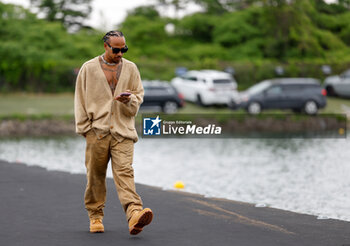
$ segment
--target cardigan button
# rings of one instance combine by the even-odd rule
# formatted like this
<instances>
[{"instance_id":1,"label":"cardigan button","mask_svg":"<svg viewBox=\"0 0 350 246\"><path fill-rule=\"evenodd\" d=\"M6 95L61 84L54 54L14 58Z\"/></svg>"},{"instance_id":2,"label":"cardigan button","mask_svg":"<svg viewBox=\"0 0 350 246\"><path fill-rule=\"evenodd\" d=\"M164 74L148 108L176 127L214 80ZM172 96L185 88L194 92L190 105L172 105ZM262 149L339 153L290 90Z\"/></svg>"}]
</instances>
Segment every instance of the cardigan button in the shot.
<instances>
[{"instance_id":1,"label":"cardigan button","mask_svg":"<svg viewBox=\"0 0 350 246\"><path fill-rule=\"evenodd\" d=\"M113 126L110 126L110 129L113 129Z\"/></svg>"}]
</instances>

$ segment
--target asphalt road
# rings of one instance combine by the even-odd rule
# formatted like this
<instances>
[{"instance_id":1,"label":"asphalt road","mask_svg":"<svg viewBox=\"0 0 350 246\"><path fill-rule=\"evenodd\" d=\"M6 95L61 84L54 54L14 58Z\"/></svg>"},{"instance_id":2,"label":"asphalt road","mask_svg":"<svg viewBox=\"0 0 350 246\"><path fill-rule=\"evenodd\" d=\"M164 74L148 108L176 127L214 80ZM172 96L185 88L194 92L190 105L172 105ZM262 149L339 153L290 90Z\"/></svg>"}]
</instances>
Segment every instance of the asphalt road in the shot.
<instances>
[{"instance_id":1,"label":"asphalt road","mask_svg":"<svg viewBox=\"0 0 350 246\"><path fill-rule=\"evenodd\" d=\"M319 220L313 216L299 214L271 208L256 208L254 205L221 199L210 199L197 195L184 192L167 191L144 185L137 185L137 191L141 195L146 207L151 207L155 215L152 224L144 228L143 232L136 236L129 235L125 216L117 197L112 179L108 179L108 190L104 221L105 233L97 234L89 234L89 221L84 208L83 197L85 186L85 175L75 175L62 172L48 171L39 167L31 167L21 164L0 161L0 246L24 245L29 246L74 245L78 246L122 245L182 246L186 245L215 246L225 245L250 246L259 246L290 245L297 246L321 245L337 246L350 245L350 223L337 220Z\"/></svg>"}]
</instances>

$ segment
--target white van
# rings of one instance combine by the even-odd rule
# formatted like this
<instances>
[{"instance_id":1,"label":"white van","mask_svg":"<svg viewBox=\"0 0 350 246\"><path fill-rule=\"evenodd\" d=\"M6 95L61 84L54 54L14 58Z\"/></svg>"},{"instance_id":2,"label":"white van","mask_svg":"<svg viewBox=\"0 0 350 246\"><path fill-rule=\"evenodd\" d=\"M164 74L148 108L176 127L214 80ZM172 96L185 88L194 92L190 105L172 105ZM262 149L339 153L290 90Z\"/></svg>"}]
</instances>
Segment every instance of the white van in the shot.
<instances>
[{"instance_id":1,"label":"white van","mask_svg":"<svg viewBox=\"0 0 350 246\"><path fill-rule=\"evenodd\" d=\"M235 80L231 74L225 72L213 70L194 70L186 72L183 76L172 79L171 84L184 96L185 100L195 102L200 105L206 105L221 104L228 105L234 97L238 96L237 89L237 84Z\"/></svg>"}]
</instances>

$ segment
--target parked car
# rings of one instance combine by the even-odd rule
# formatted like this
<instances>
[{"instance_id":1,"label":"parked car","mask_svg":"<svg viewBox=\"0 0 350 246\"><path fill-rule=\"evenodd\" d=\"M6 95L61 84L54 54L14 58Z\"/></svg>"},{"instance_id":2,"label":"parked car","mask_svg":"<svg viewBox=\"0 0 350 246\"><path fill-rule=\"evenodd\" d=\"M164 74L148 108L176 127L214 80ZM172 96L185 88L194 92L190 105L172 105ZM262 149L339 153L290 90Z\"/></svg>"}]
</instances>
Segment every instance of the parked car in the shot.
<instances>
[{"instance_id":1,"label":"parked car","mask_svg":"<svg viewBox=\"0 0 350 246\"><path fill-rule=\"evenodd\" d=\"M178 91L184 95L185 100L191 101L203 106L209 105L220 104L226 105L230 102L233 95L238 96L237 89L237 84L235 80L231 74L224 72L213 70L201 70L199 71L194 70L186 72L183 76L172 79L171 83Z\"/></svg>"},{"instance_id":2,"label":"parked car","mask_svg":"<svg viewBox=\"0 0 350 246\"><path fill-rule=\"evenodd\" d=\"M327 77L324 82L324 86L327 91L328 96L334 96L349 97L350 99L350 69L344 72L340 75L332 76Z\"/></svg>"},{"instance_id":3,"label":"parked car","mask_svg":"<svg viewBox=\"0 0 350 246\"><path fill-rule=\"evenodd\" d=\"M161 109L165 113L169 114L176 113L179 108L183 107L185 102L183 96L179 93L177 91L174 87L170 85L170 83L158 81L143 81L144 92L144 100L141 106L143 109L152 107L156 107Z\"/></svg>"},{"instance_id":4,"label":"parked car","mask_svg":"<svg viewBox=\"0 0 350 246\"><path fill-rule=\"evenodd\" d=\"M291 109L295 112L304 112L307 114L312 115L317 114L318 110L326 106L326 90L322 88L318 80L309 78L279 78L277 79L265 80L251 87L247 90L241 93L239 101L238 106L243 108L251 114L259 114L262 110L269 109Z\"/></svg>"}]
</instances>

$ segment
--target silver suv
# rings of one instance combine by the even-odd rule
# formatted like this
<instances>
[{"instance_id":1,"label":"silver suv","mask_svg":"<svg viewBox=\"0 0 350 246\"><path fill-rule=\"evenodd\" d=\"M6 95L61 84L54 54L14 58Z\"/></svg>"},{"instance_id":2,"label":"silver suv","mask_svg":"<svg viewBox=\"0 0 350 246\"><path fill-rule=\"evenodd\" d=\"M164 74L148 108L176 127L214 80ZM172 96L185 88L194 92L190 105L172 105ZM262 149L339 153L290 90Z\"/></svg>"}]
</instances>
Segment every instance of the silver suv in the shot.
<instances>
[{"instance_id":1,"label":"silver suv","mask_svg":"<svg viewBox=\"0 0 350 246\"><path fill-rule=\"evenodd\" d=\"M237 84L235 80L231 74L225 72L213 70L194 70L186 72L183 76L172 79L171 84L184 96L185 100L195 102L199 105L204 105L202 106L217 104L221 104L228 105L234 96L238 96L237 88Z\"/></svg>"},{"instance_id":2,"label":"silver suv","mask_svg":"<svg viewBox=\"0 0 350 246\"><path fill-rule=\"evenodd\" d=\"M324 86L329 96L333 96L350 97L350 69L344 72L340 75L332 76L327 77L324 82Z\"/></svg>"}]
</instances>

